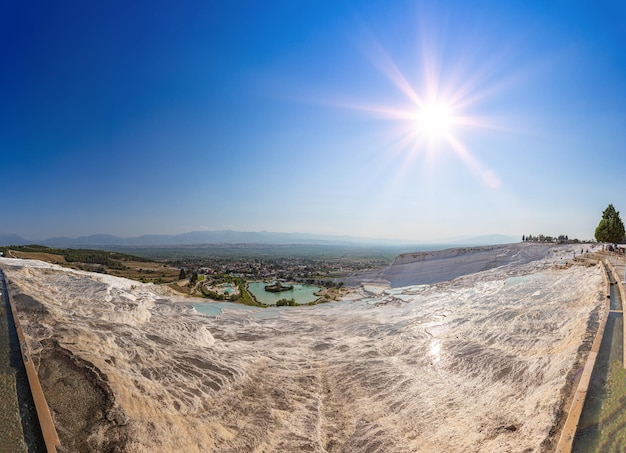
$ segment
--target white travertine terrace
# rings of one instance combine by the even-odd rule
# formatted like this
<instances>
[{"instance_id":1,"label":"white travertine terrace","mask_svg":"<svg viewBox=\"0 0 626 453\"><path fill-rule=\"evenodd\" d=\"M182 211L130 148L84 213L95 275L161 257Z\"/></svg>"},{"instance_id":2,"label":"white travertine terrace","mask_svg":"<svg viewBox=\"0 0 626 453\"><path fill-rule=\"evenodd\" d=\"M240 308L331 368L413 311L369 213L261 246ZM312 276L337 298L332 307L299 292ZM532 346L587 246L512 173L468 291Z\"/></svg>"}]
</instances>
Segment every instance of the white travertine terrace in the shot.
<instances>
[{"instance_id":1,"label":"white travertine terrace","mask_svg":"<svg viewBox=\"0 0 626 453\"><path fill-rule=\"evenodd\" d=\"M553 428L558 421L567 384L580 365L580 347L589 337L588 320L603 307L602 276L600 266L555 267L551 264L573 256L574 247L553 248L541 253L521 247L516 254L501 250L499 255L518 256L481 272L471 266L471 252L446 257L444 267L433 253L433 265L445 273L459 265L472 273L435 284L422 284L416 273L411 281L408 258L397 259L400 270L387 269L387 280L408 284L354 300L308 307L251 310L225 309L216 318L199 314L189 305L198 301L172 296L161 288L109 276L70 270L36 261L1 259L0 264L7 274L36 363L54 343L72 356L78 366L90 367L109 393L102 423L83 432L90 446L98 450L114 435L126 451L159 451L292 452L541 451L554 440ZM71 426L58 426L59 433L72 430Z\"/></svg>"}]
</instances>

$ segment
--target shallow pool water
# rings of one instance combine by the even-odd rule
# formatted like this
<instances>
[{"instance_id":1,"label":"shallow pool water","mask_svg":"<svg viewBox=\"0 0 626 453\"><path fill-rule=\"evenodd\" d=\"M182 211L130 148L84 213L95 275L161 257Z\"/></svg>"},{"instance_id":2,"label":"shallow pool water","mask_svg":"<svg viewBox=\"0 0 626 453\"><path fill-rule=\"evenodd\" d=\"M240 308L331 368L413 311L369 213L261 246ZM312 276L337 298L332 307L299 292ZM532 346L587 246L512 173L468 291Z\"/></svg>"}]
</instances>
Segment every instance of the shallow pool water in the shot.
<instances>
[{"instance_id":1,"label":"shallow pool water","mask_svg":"<svg viewBox=\"0 0 626 453\"><path fill-rule=\"evenodd\" d=\"M321 288L317 286L297 284L293 284L293 289L276 293L265 291L265 286L269 284L266 282L250 282L248 285L248 291L254 295L258 302L269 305L275 305L280 299L294 299L297 304L306 304L313 302L319 298L319 296L315 294L321 290Z\"/></svg>"},{"instance_id":2,"label":"shallow pool water","mask_svg":"<svg viewBox=\"0 0 626 453\"><path fill-rule=\"evenodd\" d=\"M592 452L621 452L626 451L626 371L623 365L623 313L612 312L608 315L606 327L592 376L589 389L578 426L578 430L573 445L573 452L583 453ZM622 309L616 286L611 286L611 309Z\"/></svg>"},{"instance_id":3,"label":"shallow pool water","mask_svg":"<svg viewBox=\"0 0 626 453\"><path fill-rule=\"evenodd\" d=\"M2 289L0 293L0 452L30 452L45 451L43 439L26 372L22 358L21 351L14 320L10 305L8 301L6 284L0 272L0 282Z\"/></svg>"},{"instance_id":4,"label":"shallow pool water","mask_svg":"<svg viewBox=\"0 0 626 453\"><path fill-rule=\"evenodd\" d=\"M11 361L9 337L9 327L7 317L7 304L6 306L3 296L0 300L0 408L0 443L2 451L8 451L23 452L27 451L26 445L23 437L16 386L17 372Z\"/></svg>"}]
</instances>

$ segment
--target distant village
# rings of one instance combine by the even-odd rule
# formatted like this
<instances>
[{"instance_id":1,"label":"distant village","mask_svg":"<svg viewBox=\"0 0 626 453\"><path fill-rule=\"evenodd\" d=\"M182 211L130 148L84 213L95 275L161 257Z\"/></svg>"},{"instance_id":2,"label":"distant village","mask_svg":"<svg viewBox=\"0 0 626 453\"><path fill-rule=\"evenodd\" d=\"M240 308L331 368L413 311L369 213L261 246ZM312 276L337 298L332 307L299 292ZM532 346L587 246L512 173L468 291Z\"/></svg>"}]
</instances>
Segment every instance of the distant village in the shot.
<instances>
[{"instance_id":1,"label":"distant village","mask_svg":"<svg viewBox=\"0 0 626 453\"><path fill-rule=\"evenodd\" d=\"M330 259L290 257L286 258L233 258L203 259L182 259L169 264L184 269L187 273L192 272L209 277L226 275L247 280L281 280L326 286L337 278L362 270L378 268L389 264L389 260L382 259L350 258L336 258Z\"/></svg>"}]
</instances>

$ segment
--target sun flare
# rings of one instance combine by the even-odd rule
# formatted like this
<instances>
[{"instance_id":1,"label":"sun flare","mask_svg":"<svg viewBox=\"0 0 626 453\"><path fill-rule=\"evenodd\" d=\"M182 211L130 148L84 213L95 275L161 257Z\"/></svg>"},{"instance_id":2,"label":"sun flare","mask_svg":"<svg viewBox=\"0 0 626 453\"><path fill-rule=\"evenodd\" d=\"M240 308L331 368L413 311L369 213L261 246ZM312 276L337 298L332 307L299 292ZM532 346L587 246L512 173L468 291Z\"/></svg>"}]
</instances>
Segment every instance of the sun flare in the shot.
<instances>
[{"instance_id":1,"label":"sun flare","mask_svg":"<svg viewBox=\"0 0 626 453\"><path fill-rule=\"evenodd\" d=\"M370 36L366 54L375 66L404 98L398 103L381 104L365 102L332 102L340 107L361 110L384 119L397 120L397 127L391 130L391 154L404 156L407 165L402 165L403 170L409 168L411 162L419 156L423 158L424 173L430 173L437 161L443 162L450 155L456 156L481 183L492 189L501 188L501 181L496 172L485 166L466 144L464 138L481 130L497 130L501 128L491 117L476 114L475 110L478 104L493 95L500 87L482 87L487 73L482 67L477 69L458 67L456 71L443 73L442 57L437 57L436 49L422 48L421 74L404 74L385 49L374 37Z\"/></svg>"},{"instance_id":2,"label":"sun flare","mask_svg":"<svg viewBox=\"0 0 626 453\"><path fill-rule=\"evenodd\" d=\"M454 121L454 115L452 109L443 102L434 101L421 106L416 116L416 121L417 133L430 139L437 139L446 137L451 134Z\"/></svg>"}]
</instances>

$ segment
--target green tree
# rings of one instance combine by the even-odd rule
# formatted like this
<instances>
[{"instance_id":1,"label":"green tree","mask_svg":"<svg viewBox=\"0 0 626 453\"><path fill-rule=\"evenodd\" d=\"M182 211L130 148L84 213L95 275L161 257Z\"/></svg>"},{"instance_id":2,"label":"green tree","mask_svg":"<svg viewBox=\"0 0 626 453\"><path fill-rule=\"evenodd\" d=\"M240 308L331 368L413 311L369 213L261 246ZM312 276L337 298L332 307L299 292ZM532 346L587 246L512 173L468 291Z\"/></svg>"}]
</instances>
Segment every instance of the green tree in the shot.
<instances>
[{"instance_id":1,"label":"green tree","mask_svg":"<svg viewBox=\"0 0 626 453\"><path fill-rule=\"evenodd\" d=\"M619 212L615 210L612 204L610 204L604 211L601 219L595 231L595 239L600 242L614 243L618 243L622 241L626 233L625 230L624 225L619 215Z\"/></svg>"},{"instance_id":2,"label":"green tree","mask_svg":"<svg viewBox=\"0 0 626 453\"><path fill-rule=\"evenodd\" d=\"M179 275L179 280L184 280L186 278L186 274L184 268L181 268Z\"/></svg>"},{"instance_id":3,"label":"green tree","mask_svg":"<svg viewBox=\"0 0 626 453\"><path fill-rule=\"evenodd\" d=\"M293 298L288 299L284 298L285 299L281 299L276 302L276 306L296 306L297 304Z\"/></svg>"}]
</instances>

